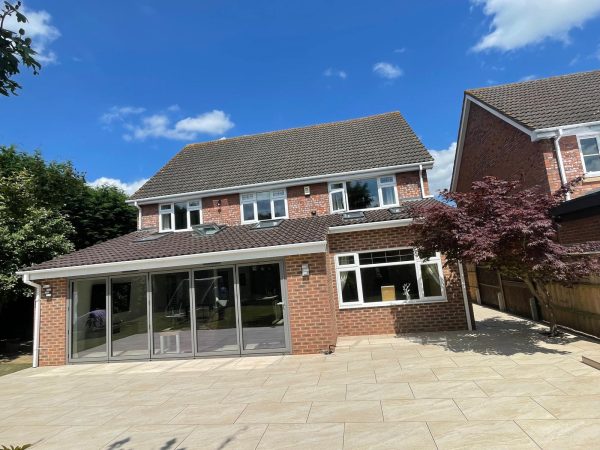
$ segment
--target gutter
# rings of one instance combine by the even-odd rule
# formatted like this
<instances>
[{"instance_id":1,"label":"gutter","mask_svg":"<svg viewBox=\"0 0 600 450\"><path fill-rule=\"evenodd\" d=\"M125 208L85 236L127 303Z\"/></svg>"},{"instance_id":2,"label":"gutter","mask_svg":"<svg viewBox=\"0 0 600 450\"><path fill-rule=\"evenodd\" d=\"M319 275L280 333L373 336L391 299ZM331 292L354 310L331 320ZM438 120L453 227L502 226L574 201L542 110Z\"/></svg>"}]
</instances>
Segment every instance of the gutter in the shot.
<instances>
[{"instance_id":1,"label":"gutter","mask_svg":"<svg viewBox=\"0 0 600 450\"><path fill-rule=\"evenodd\" d=\"M407 226L413 223L413 219L395 219L397 220L392 220L376 222L361 223L329 227L328 234L333 234L359 231L380 229L389 228L393 228L401 226Z\"/></svg>"},{"instance_id":2,"label":"gutter","mask_svg":"<svg viewBox=\"0 0 600 450\"><path fill-rule=\"evenodd\" d=\"M32 282L28 273L24 273L22 276L22 279L25 284L35 288L34 311L34 319L33 342L33 362L32 367L38 367L39 359L40 324L41 312L41 285L37 283Z\"/></svg>"},{"instance_id":3,"label":"gutter","mask_svg":"<svg viewBox=\"0 0 600 450\"><path fill-rule=\"evenodd\" d=\"M556 135L554 138L554 148L557 160L558 168L562 186L567 184L565 171L561 152L560 145L560 140L563 134L562 128L559 128L556 133ZM565 197L567 201L571 199L570 192L566 191Z\"/></svg>"}]
</instances>

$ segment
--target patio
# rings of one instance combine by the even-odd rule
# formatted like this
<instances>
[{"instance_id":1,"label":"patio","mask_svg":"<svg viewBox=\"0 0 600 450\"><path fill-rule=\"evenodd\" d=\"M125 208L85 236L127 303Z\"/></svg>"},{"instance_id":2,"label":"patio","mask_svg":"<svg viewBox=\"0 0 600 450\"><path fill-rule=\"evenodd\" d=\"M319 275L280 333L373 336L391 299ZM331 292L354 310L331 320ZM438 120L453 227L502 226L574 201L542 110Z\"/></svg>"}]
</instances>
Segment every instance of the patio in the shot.
<instances>
[{"instance_id":1,"label":"patio","mask_svg":"<svg viewBox=\"0 0 600 450\"><path fill-rule=\"evenodd\" d=\"M0 446L34 443L34 449L173 449L220 448L252 449L289 448L434 448L593 448L600 437L600 371L580 363L582 356L600 353L600 344L574 336L551 339L539 334L540 327L518 318L475 305L477 332L424 333L399 337L380 336L340 338L334 355L268 356L75 365L24 370L0 378Z\"/></svg>"}]
</instances>

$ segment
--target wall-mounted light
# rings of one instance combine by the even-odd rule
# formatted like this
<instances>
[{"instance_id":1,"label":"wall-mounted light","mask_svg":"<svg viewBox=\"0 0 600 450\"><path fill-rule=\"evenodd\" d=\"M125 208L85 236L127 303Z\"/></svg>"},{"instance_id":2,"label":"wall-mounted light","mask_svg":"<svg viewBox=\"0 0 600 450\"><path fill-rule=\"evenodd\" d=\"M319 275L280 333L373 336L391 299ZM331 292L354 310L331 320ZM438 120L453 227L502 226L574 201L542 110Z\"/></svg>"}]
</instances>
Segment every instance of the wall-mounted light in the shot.
<instances>
[{"instance_id":1,"label":"wall-mounted light","mask_svg":"<svg viewBox=\"0 0 600 450\"><path fill-rule=\"evenodd\" d=\"M302 263L302 276L304 277L308 277L310 273L309 268L309 264L307 263Z\"/></svg>"},{"instance_id":2,"label":"wall-mounted light","mask_svg":"<svg viewBox=\"0 0 600 450\"><path fill-rule=\"evenodd\" d=\"M304 186L304 195L306 196L310 196L310 186Z\"/></svg>"},{"instance_id":3,"label":"wall-mounted light","mask_svg":"<svg viewBox=\"0 0 600 450\"><path fill-rule=\"evenodd\" d=\"M46 297L48 300L51 299L52 295L52 289L51 285L47 284L43 285L42 284L42 289L44 297Z\"/></svg>"}]
</instances>

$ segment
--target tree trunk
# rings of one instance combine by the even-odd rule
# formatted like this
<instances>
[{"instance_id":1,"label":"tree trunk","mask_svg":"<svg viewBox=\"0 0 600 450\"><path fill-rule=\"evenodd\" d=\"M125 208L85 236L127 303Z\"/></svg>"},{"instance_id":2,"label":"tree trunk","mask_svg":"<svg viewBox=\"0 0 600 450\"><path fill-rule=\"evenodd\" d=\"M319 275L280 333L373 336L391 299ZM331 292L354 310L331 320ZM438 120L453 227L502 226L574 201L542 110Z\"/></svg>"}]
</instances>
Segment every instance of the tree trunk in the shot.
<instances>
[{"instance_id":1,"label":"tree trunk","mask_svg":"<svg viewBox=\"0 0 600 450\"><path fill-rule=\"evenodd\" d=\"M532 278L527 277L522 278L532 294L542 302L548 314L547 320L549 324L549 336L557 336L557 325L551 296L548 291L546 283Z\"/></svg>"}]
</instances>

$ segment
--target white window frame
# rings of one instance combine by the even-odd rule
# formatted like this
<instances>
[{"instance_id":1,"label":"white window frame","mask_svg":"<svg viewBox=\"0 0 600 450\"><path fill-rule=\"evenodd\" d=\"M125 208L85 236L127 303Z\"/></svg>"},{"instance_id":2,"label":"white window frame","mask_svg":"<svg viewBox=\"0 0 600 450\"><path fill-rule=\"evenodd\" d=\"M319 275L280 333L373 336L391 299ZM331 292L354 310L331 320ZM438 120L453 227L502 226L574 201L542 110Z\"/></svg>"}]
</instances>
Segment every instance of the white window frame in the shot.
<instances>
[{"instance_id":1,"label":"white window frame","mask_svg":"<svg viewBox=\"0 0 600 450\"><path fill-rule=\"evenodd\" d=\"M388 174L375 177L363 176L354 177L342 180L343 181L332 181L328 182L328 186L330 210L331 213L336 213L352 211L361 211L385 209L399 205L399 198L396 183L396 178L395 174ZM358 180L372 179L374 177L377 181L377 188L380 206L372 208L356 209L349 210L349 207L347 189L347 182L350 182ZM393 204L383 205L383 199L382 188L386 187L393 187L393 189L395 200ZM343 192L343 198L344 208L342 209L335 210L333 204L333 194L339 192ZM388 182L382 182L381 179L392 177L392 181ZM342 188L334 188L332 187L337 184L342 184Z\"/></svg>"},{"instance_id":2,"label":"white window frame","mask_svg":"<svg viewBox=\"0 0 600 450\"><path fill-rule=\"evenodd\" d=\"M240 214L241 224L250 224L259 222L258 217L257 198L258 194L265 193L269 193L270 200L271 218L262 220L288 219L288 213L287 188L278 189L267 191L260 191L248 193L240 193ZM275 217L275 211L274 202L277 200L284 200L285 215L283 216ZM253 204L253 213L254 219L250 220L244 220L244 204ZM281 191L283 195L278 195Z\"/></svg>"},{"instance_id":3,"label":"white window frame","mask_svg":"<svg viewBox=\"0 0 600 450\"><path fill-rule=\"evenodd\" d=\"M190 211L199 211L200 220L200 224L203 224L202 201L201 199L196 199L183 202L160 203L158 207L159 232L173 232L190 231L192 228L190 224L191 223L190 216ZM183 229L175 230L175 203L186 203L186 213L187 227ZM162 214L170 214L170 218L172 229L163 229ZM163 206L169 206L169 209L163 210ZM189 205L192 203L199 203L196 205Z\"/></svg>"},{"instance_id":4,"label":"white window frame","mask_svg":"<svg viewBox=\"0 0 600 450\"><path fill-rule=\"evenodd\" d=\"M429 258L421 258L415 248L409 247L400 247L396 248L378 249L358 252L346 253L339 253L334 255L335 261L337 291L339 308L344 309L360 308L381 307L399 305L447 302L444 276L440 252L436 253L436 255ZM391 266L399 266L401 265L411 265L415 266L419 296L419 299L372 302L364 302L362 286L361 268L369 268ZM399 250L407 250L409 249L414 251L414 260L388 263L366 264L360 266L359 259L359 254ZM422 265L436 264L440 278L441 296L424 297L424 291L421 270ZM340 272L355 272L356 276L357 284L358 301L345 303L343 302ZM354 264L340 265L339 258L346 256L354 256Z\"/></svg>"},{"instance_id":5,"label":"white window frame","mask_svg":"<svg viewBox=\"0 0 600 450\"><path fill-rule=\"evenodd\" d=\"M581 139L587 139L594 138L596 139L597 147L599 151L599 157L600 155L600 134L596 133L586 134L578 135L577 137L579 149L579 152L582 164L583 170L585 175L590 176L600 176L600 171L588 171L586 167L585 160L581 143Z\"/></svg>"}]
</instances>

